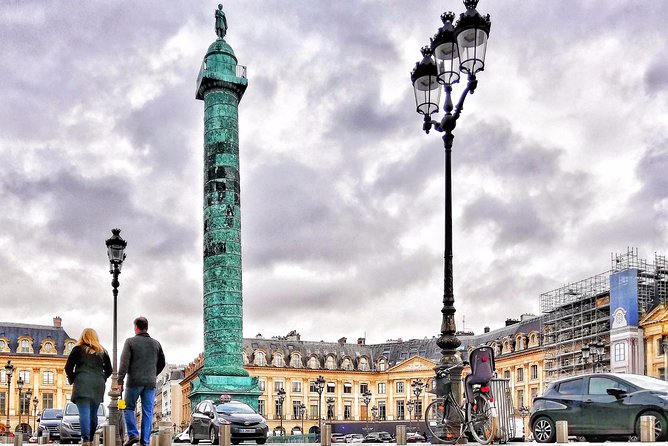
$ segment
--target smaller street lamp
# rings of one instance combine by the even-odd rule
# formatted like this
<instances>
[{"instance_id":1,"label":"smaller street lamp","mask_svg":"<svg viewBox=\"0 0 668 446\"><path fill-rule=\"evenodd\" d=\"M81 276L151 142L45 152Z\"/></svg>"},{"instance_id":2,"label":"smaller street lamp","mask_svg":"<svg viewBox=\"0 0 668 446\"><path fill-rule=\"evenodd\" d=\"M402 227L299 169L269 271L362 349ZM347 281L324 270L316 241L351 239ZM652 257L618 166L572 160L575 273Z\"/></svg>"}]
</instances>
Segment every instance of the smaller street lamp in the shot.
<instances>
[{"instance_id":1,"label":"smaller street lamp","mask_svg":"<svg viewBox=\"0 0 668 446\"><path fill-rule=\"evenodd\" d=\"M33 431L36 432L36 422L37 414L38 398L36 394L33 399Z\"/></svg>"},{"instance_id":2,"label":"smaller street lamp","mask_svg":"<svg viewBox=\"0 0 668 446\"><path fill-rule=\"evenodd\" d=\"M278 393L278 398L277 398L279 406L280 428L281 436L283 436L283 427L282 423L283 413L283 405L285 400L285 396L286 392L283 388L280 388L277 393Z\"/></svg>"},{"instance_id":3,"label":"smaller street lamp","mask_svg":"<svg viewBox=\"0 0 668 446\"><path fill-rule=\"evenodd\" d=\"M25 399L22 401L21 406L25 405L26 410L28 417L27 425L30 426L30 406L32 395L32 389L28 389L24 395L25 395ZM25 433L25 428L26 427L22 426L22 433Z\"/></svg>"},{"instance_id":4,"label":"smaller street lamp","mask_svg":"<svg viewBox=\"0 0 668 446\"><path fill-rule=\"evenodd\" d=\"M14 367L11 363L11 360L8 360L5 366L5 370L7 378L7 408L6 415L7 413L6 428L7 433L11 432L10 429L10 400L11 395L10 388L12 376L14 371Z\"/></svg>"},{"instance_id":5,"label":"smaller street lamp","mask_svg":"<svg viewBox=\"0 0 668 446\"><path fill-rule=\"evenodd\" d=\"M304 432L304 417L306 410L306 406L302 403L300 403L299 407L298 407L301 420L301 428L302 436L305 435Z\"/></svg>"},{"instance_id":6,"label":"smaller street lamp","mask_svg":"<svg viewBox=\"0 0 668 446\"><path fill-rule=\"evenodd\" d=\"M369 409L368 407L371 400L372 393L368 390L363 393L363 401L366 407L366 428L367 434L369 431L369 427L368 423L369 419Z\"/></svg>"},{"instance_id":7,"label":"smaller street lamp","mask_svg":"<svg viewBox=\"0 0 668 446\"><path fill-rule=\"evenodd\" d=\"M325 380L323 376L319 375L315 382L316 384L316 390L319 396L318 403L318 438L320 438L321 428L321 419L322 421L321 413L321 409L322 395L324 388L325 384Z\"/></svg>"},{"instance_id":8,"label":"smaller street lamp","mask_svg":"<svg viewBox=\"0 0 668 446\"><path fill-rule=\"evenodd\" d=\"M334 415L333 414L335 399L331 397L328 397L326 401L328 410L327 415L327 419L331 421Z\"/></svg>"},{"instance_id":9,"label":"smaller street lamp","mask_svg":"<svg viewBox=\"0 0 668 446\"><path fill-rule=\"evenodd\" d=\"M415 403L415 417L417 421L421 418L420 413L421 407L420 400L420 396L426 384L422 380L418 379L412 382L411 386L414 394L416 398Z\"/></svg>"},{"instance_id":10,"label":"smaller street lamp","mask_svg":"<svg viewBox=\"0 0 668 446\"><path fill-rule=\"evenodd\" d=\"M409 414L409 425L412 426L412 412L414 408L415 404L415 401L411 400L410 399L407 403L407 407Z\"/></svg>"},{"instance_id":11,"label":"smaller street lamp","mask_svg":"<svg viewBox=\"0 0 668 446\"><path fill-rule=\"evenodd\" d=\"M19 424L16 429L15 431L19 432L19 427L21 431L22 432L23 432L23 428L21 418L22 412L21 408L22 396L22 389L24 386L24 380L20 376L17 381L18 394L19 402Z\"/></svg>"},{"instance_id":12,"label":"smaller street lamp","mask_svg":"<svg viewBox=\"0 0 668 446\"><path fill-rule=\"evenodd\" d=\"M526 424L525 419L529 416L530 410L528 407L524 406L519 406L518 410L523 422L522 427L522 437L524 441L526 441L525 428Z\"/></svg>"},{"instance_id":13,"label":"smaller street lamp","mask_svg":"<svg viewBox=\"0 0 668 446\"><path fill-rule=\"evenodd\" d=\"M602 366L605 353L605 346L602 342L597 340L597 341L590 343L589 346L583 346L581 350L582 358L586 364L590 358L593 365L593 372L598 374Z\"/></svg>"},{"instance_id":14,"label":"smaller street lamp","mask_svg":"<svg viewBox=\"0 0 668 446\"><path fill-rule=\"evenodd\" d=\"M664 362L664 380L668 381L668 337L663 337L662 342Z\"/></svg>"}]
</instances>

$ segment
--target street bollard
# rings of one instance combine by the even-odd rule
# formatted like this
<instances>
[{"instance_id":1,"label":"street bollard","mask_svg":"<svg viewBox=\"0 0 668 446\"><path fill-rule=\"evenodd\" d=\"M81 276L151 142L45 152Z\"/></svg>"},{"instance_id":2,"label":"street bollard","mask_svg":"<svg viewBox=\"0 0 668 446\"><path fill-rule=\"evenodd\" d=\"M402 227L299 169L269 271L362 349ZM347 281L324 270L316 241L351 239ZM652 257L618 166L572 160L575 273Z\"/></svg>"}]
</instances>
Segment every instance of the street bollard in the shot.
<instances>
[{"instance_id":1,"label":"street bollard","mask_svg":"<svg viewBox=\"0 0 668 446\"><path fill-rule=\"evenodd\" d=\"M17 432L19 433L15 433L14 440L14 445L17 446L22 446L23 442L23 438L22 432Z\"/></svg>"},{"instance_id":2,"label":"street bollard","mask_svg":"<svg viewBox=\"0 0 668 446\"><path fill-rule=\"evenodd\" d=\"M556 424L556 442L559 443L568 443L568 422L566 421L557 421Z\"/></svg>"},{"instance_id":3,"label":"street bollard","mask_svg":"<svg viewBox=\"0 0 668 446\"><path fill-rule=\"evenodd\" d=\"M399 445L405 445L407 444L407 440L406 427L405 425L397 425L396 430L396 444Z\"/></svg>"},{"instance_id":4,"label":"street bollard","mask_svg":"<svg viewBox=\"0 0 668 446\"><path fill-rule=\"evenodd\" d=\"M102 427L103 442L103 446L115 446L115 436L116 434L114 425L106 425Z\"/></svg>"},{"instance_id":5,"label":"street bollard","mask_svg":"<svg viewBox=\"0 0 668 446\"><path fill-rule=\"evenodd\" d=\"M96 432L93 437L93 438L92 442L93 446L99 446L100 442L100 434L97 432Z\"/></svg>"},{"instance_id":6,"label":"street bollard","mask_svg":"<svg viewBox=\"0 0 668 446\"><path fill-rule=\"evenodd\" d=\"M640 421L640 442L655 442L655 416L641 416Z\"/></svg>"},{"instance_id":7,"label":"street bollard","mask_svg":"<svg viewBox=\"0 0 668 446\"><path fill-rule=\"evenodd\" d=\"M322 431L320 436L321 444L323 446L331 446L331 426L330 424L326 424L322 427Z\"/></svg>"},{"instance_id":8,"label":"street bollard","mask_svg":"<svg viewBox=\"0 0 668 446\"><path fill-rule=\"evenodd\" d=\"M149 442L149 446L158 446L158 436L156 435L151 435L150 438Z\"/></svg>"},{"instance_id":9,"label":"street bollard","mask_svg":"<svg viewBox=\"0 0 668 446\"><path fill-rule=\"evenodd\" d=\"M231 425L226 423L221 425L219 431L219 445L222 446L230 446L231 444Z\"/></svg>"},{"instance_id":10,"label":"street bollard","mask_svg":"<svg viewBox=\"0 0 668 446\"><path fill-rule=\"evenodd\" d=\"M159 430L157 442L158 446L171 446L172 442L172 423L169 421L160 421L159 424Z\"/></svg>"}]
</instances>

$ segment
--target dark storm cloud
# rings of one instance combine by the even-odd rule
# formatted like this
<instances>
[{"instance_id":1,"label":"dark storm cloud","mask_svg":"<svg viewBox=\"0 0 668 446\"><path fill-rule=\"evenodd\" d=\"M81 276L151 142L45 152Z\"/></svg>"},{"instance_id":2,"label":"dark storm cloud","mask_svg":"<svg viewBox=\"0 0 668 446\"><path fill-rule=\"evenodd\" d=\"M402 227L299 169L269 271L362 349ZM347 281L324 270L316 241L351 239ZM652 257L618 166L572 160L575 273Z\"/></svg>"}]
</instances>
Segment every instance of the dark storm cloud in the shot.
<instances>
[{"instance_id":1,"label":"dark storm cloud","mask_svg":"<svg viewBox=\"0 0 668 446\"><path fill-rule=\"evenodd\" d=\"M663 58L660 58L653 61L645 73L644 78L645 88L648 94L652 95L660 93L665 91L668 84L668 61L665 55Z\"/></svg>"}]
</instances>

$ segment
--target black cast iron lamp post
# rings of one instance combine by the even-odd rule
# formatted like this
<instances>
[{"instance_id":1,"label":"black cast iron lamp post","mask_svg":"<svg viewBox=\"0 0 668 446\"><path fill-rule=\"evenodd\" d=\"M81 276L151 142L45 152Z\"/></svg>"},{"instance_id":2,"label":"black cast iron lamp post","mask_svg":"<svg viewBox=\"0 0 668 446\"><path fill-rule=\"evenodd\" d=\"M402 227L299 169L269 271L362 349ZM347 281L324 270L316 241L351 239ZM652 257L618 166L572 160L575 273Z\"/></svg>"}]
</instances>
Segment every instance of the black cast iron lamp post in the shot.
<instances>
[{"instance_id":1,"label":"black cast iron lamp post","mask_svg":"<svg viewBox=\"0 0 668 446\"><path fill-rule=\"evenodd\" d=\"M468 94L474 92L477 86L476 74L484 69L484 61L491 22L488 14L485 18L476 11L478 0L463 0L467 10L461 14L457 23L453 25L455 14L449 11L441 15L443 25L431 41L431 45L422 48L423 59L417 63L411 74L416 102L416 111L424 116L423 130L427 133L433 128L443 133L445 153L445 234L444 267L444 288L441 329L437 345L441 348L442 358L435 368L436 372L453 366L459 362L455 354L461 343L456 336L452 257L452 197L451 174L451 155L454 136L453 131L463 108L463 104ZM454 107L451 97L452 85L459 81L460 72L468 75L468 82L457 103ZM452 370L450 375L454 395L461 395L461 368ZM446 96L443 108L445 113L440 122L431 119L431 115L439 111L441 86L443 86Z\"/></svg>"},{"instance_id":2,"label":"black cast iron lamp post","mask_svg":"<svg viewBox=\"0 0 668 446\"><path fill-rule=\"evenodd\" d=\"M277 398L279 406L280 428L281 436L283 436L283 427L282 423L283 411L283 405L285 400L285 396L286 392L283 388L280 388L277 392L278 396Z\"/></svg>"},{"instance_id":3,"label":"black cast iron lamp post","mask_svg":"<svg viewBox=\"0 0 668 446\"><path fill-rule=\"evenodd\" d=\"M20 404L21 408L22 409L25 403L25 406L27 414L28 421L27 422L28 428L30 425L30 405L32 397L32 389L28 389L25 394L25 400ZM25 433L26 430L24 426L22 426L22 433Z\"/></svg>"},{"instance_id":4,"label":"black cast iron lamp post","mask_svg":"<svg viewBox=\"0 0 668 446\"><path fill-rule=\"evenodd\" d=\"M300 403L299 407L299 411L301 422L301 431L303 437L304 435L304 417L306 409L306 406L302 403Z\"/></svg>"},{"instance_id":5,"label":"black cast iron lamp post","mask_svg":"<svg viewBox=\"0 0 668 446\"><path fill-rule=\"evenodd\" d=\"M24 381L20 375L17 381L18 394L19 404L19 423L15 431L18 432L20 431L23 432L23 428L21 419L22 413L22 389L24 385Z\"/></svg>"},{"instance_id":6,"label":"black cast iron lamp post","mask_svg":"<svg viewBox=\"0 0 668 446\"><path fill-rule=\"evenodd\" d=\"M325 384L325 380L323 376L319 375L315 382L316 384L316 390L319 396L318 403L318 439L321 435L321 423L322 419L321 414L321 409L322 395L324 388Z\"/></svg>"},{"instance_id":7,"label":"black cast iron lamp post","mask_svg":"<svg viewBox=\"0 0 668 446\"><path fill-rule=\"evenodd\" d=\"M415 405L415 401L411 400L408 400L407 404L407 408L409 413L409 425L412 429L412 412Z\"/></svg>"},{"instance_id":8,"label":"black cast iron lamp post","mask_svg":"<svg viewBox=\"0 0 668 446\"><path fill-rule=\"evenodd\" d=\"M413 381L411 385L414 394L416 398L415 403L415 416L416 420L420 420L421 416L420 411L422 407L420 403L420 396L425 385L425 384L422 380L418 379Z\"/></svg>"},{"instance_id":9,"label":"black cast iron lamp post","mask_svg":"<svg viewBox=\"0 0 668 446\"><path fill-rule=\"evenodd\" d=\"M113 365L111 389L109 393L110 398L109 409L109 414L110 424L115 427L115 438L114 445L121 446L120 429L119 424L120 418L118 408L118 402L120 395L118 383L117 354L117 304L118 288L120 285L118 278L121 272L122 264L126 257L125 250L127 243L120 235L121 230L116 228L112 230L112 237L106 240L107 252L110 265L110 274L112 274L113 312L113 325L112 329L113 335L112 345Z\"/></svg>"},{"instance_id":10,"label":"black cast iron lamp post","mask_svg":"<svg viewBox=\"0 0 668 446\"><path fill-rule=\"evenodd\" d=\"M36 432L36 425L37 411L38 401L38 397L35 395L33 399L33 432Z\"/></svg>"},{"instance_id":11,"label":"black cast iron lamp post","mask_svg":"<svg viewBox=\"0 0 668 446\"><path fill-rule=\"evenodd\" d=\"M6 412L7 416L6 425L6 429L7 433L11 432L10 427L10 401L11 393L10 389L12 376L14 371L14 366L11 364L11 360L8 360L5 366L5 370L7 378L7 410Z\"/></svg>"},{"instance_id":12,"label":"black cast iron lamp post","mask_svg":"<svg viewBox=\"0 0 668 446\"><path fill-rule=\"evenodd\" d=\"M365 404L366 408L366 427L367 435L369 432L369 428L368 424L369 418L369 410L368 406L371 401L371 392L368 390L363 393L363 403Z\"/></svg>"}]
</instances>

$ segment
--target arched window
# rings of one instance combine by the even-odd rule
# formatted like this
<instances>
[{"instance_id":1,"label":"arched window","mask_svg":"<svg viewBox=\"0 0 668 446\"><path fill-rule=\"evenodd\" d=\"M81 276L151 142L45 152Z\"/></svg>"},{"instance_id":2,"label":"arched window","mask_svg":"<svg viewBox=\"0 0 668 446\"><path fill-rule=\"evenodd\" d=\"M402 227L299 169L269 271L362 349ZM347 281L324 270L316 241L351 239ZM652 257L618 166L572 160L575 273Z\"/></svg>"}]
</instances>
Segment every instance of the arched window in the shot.
<instances>
[{"instance_id":1,"label":"arched window","mask_svg":"<svg viewBox=\"0 0 668 446\"><path fill-rule=\"evenodd\" d=\"M276 367L284 367L285 365L285 363L282 355L280 354L275 354L272 361L272 365Z\"/></svg>"},{"instance_id":2,"label":"arched window","mask_svg":"<svg viewBox=\"0 0 668 446\"><path fill-rule=\"evenodd\" d=\"M345 358L342 363L342 367L340 367L344 370L353 370L352 364L349 358Z\"/></svg>"},{"instance_id":3,"label":"arched window","mask_svg":"<svg viewBox=\"0 0 668 446\"><path fill-rule=\"evenodd\" d=\"M65 355L69 355L69 354L75 345L75 341L71 340L65 343L65 349L64 353Z\"/></svg>"},{"instance_id":4,"label":"arched window","mask_svg":"<svg viewBox=\"0 0 668 446\"><path fill-rule=\"evenodd\" d=\"M254 365L259 366L265 366L267 365L266 361L266 357L264 353L265 352L258 351L255 353L254 364Z\"/></svg>"},{"instance_id":5,"label":"arched window","mask_svg":"<svg viewBox=\"0 0 668 446\"><path fill-rule=\"evenodd\" d=\"M296 368L301 368L302 366L301 358L300 355L295 353L291 355L290 364L291 367Z\"/></svg>"},{"instance_id":6,"label":"arched window","mask_svg":"<svg viewBox=\"0 0 668 446\"><path fill-rule=\"evenodd\" d=\"M378 370L382 372L386 370L387 366L386 360L383 358L378 361Z\"/></svg>"},{"instance_id":7,"label":"arched window","mask_svg":"<svg viewBox=\"0 0 668 446\"><path fill-rule=\"evenodd\" d=\"M336 365L335 360L333 356L328 356L326 360L325 368L330 370L334 370L336 367Z\"/></svg>"},{"instance_id":8,"label":"arched window","mask_svg":"<svg viewBox=\"0 0 668 446\"><path fill-rule=\"evenodd\" d=\"M18 353L31 353L32 351L31 344L29 340L24 338L20 340L19 345Z\"/></svg>"},{"instance_id":9,"label":"arched window","mask_svg":"<svg viewBox=\"0 0 668 446\"><path fill-rule=\"evenodd\" d=\"M318 369L319 367L318 361L316 357L313 356L309 358L308 363L308 368L313 369Z\"/></svg>"},{"instance_id":10,"label":"arched window","mask_svg":"<svg viewBox=\"0 0 668 446\"><path fill-rule=\"evenodd\" d=\"M363 357L362 356L359 360L358 365L358 370L361 371L369 371L369 363L367 358Z\"/></svg>"}]
</instances>

